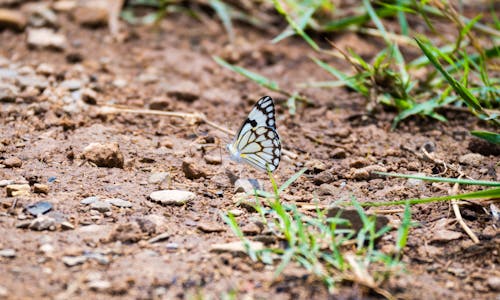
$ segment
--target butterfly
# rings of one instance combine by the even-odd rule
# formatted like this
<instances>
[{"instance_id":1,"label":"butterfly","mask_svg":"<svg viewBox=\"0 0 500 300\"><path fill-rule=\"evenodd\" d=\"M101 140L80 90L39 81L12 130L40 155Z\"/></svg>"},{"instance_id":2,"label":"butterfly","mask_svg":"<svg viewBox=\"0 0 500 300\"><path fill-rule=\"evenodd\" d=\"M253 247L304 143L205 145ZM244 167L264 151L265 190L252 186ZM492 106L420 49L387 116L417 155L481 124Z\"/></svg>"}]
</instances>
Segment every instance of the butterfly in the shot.
<instances>
[{"instance_id":1,"label":"butterfly","mask_svg":"<svg viewBox=\"0 0 500 300\"><path fill-rule=\"evenodd\" d=\"M240 162L245 162L259 170L267 172L267 170L274 172L277 168L280 162L281 152L281 144L279 136L276 130L275 111L274 103L272 98L268 96L264 96L257 102L248 116L241 126L237 134L227 148L233 161Z\"/></svg>"}]
</instances>

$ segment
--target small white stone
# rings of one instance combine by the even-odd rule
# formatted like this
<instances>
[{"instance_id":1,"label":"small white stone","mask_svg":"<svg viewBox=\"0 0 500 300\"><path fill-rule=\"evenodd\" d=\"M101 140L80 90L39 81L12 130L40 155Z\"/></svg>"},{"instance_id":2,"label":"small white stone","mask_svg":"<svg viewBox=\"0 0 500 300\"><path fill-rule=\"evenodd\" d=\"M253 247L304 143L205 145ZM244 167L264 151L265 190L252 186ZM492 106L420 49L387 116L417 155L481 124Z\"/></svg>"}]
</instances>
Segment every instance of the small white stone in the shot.
<instances>
[{"instance_id":1,"label":"small white stone","mask_svg":"<svg viewBox=\"0 0 500 300\"><path fill-rule=\"evenodd\" d=\"M157 202L163 205L183 205L195 199L195 194L191 192L187 191L179 190L162 190L156 191L151 193L149 197L152 201Z\"/></svg>"}]
</instances>

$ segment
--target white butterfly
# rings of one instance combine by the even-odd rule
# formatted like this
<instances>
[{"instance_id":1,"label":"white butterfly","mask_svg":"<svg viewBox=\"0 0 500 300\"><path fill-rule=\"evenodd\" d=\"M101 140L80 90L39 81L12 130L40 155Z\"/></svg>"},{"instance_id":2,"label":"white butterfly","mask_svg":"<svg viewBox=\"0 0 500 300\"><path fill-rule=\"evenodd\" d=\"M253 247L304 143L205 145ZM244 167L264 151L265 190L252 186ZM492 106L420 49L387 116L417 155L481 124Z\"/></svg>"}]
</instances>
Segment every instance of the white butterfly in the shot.
<instances>
[{"instance_id":1,"label":"white butterfly","mask_svg":"<svg viewBox=\"0 0 500 300\"><path fill-rule=\"evenodd\" d=\"M276 130L275 113L275 108L272 98L268 96L263 96L256 104L240 128L237 134L231 143L227 145L231 158L237 162L245 162L258 169L267 172L268 169L272 172L276 170L279 164L281 155L281 145L279 136Z\"/></svg>"}]
</instances>

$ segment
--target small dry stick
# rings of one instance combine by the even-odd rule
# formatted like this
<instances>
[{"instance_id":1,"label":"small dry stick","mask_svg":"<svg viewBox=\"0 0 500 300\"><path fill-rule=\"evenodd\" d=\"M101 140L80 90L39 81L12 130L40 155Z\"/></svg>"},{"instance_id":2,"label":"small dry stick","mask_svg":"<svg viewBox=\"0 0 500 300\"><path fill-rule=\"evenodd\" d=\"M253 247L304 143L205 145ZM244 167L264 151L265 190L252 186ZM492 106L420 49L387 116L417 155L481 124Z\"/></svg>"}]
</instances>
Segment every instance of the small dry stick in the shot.
<instances>
[{"instance_id":1,"label":"small dry stick","mask_svg":"<svg viewBox=\"0 0 500 300\"><path fill-rule=\"evenodd\" d=\"M204 123L212 127L229 135L233 135L236 134L232 131L207 119L205 115L201 113L189 113L177 112L161 111L145 109L133 109L119 108L107 106L102 106L104 107L100 107L100 112L103 114L131 113L138 114L160 115L163 116L175 117L184 119L188 120L192 124L199 124ZM285 149L282 149L282 153L291 159L296 159L298 156L294 153Z\"/></svg>"},{"instance_id":2,"label":"small dry stick","mask_svg":"<svg viewBox=\"0 0 500 300\"><path fill-rule=\"evenodd\" d=\"M478 238L474 233L468 226L463 219L461 215L457 200L453 199L452 201L452 205L453 209L456 219L461 226L462 228L469 236L475 244L479 243L479 239ZM454 194L458 194L458 188L459 184L457 183L453 186L452 193ZM458 177L461 178L463 174Z\"/></svg>"}]
</instances>

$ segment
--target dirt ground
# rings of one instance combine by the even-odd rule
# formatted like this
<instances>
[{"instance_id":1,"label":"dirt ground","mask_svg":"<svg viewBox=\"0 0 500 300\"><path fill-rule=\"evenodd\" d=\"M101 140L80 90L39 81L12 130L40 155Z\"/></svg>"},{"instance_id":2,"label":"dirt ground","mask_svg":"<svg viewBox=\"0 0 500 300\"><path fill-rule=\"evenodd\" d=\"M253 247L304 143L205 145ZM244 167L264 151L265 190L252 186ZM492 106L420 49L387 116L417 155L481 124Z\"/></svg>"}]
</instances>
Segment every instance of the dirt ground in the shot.
<instances>
[{"instance_id":1,"label":"dirt ground","mask_svg":"<svg viewBox=\"0 0 500 300\"><path fill-rule=\"evenodd\" d=\"M457 168L473 179L500 180L499 151L485 146L469 135L469 130L489 128L468 113L454 110L441 111L451 122L442 123L428 119L411 118L391 132L390 123L397 112L380 109L368 116L365 99L346 89L305 89L304 93L315 105L299 106L295 115L290 115L283 96L271 92L217 65L211 57L215 55L274 79L286 90L295 90L299 83L331 79L307 57L308 47L301 39L288 39L277 44L269 44L274 34L238 24L234 44L229 44L226 33L216 22L207 24L180 13L168 15L158 28L124 25L125 41L114 41L106 27L90 28L80 25L63 12L58 12L59 32L68 39L63 51L27 45L29 29L22 31L4 30L0 32L0 82L2 89L0 103L0 299L96 299L119 298L130 299L221 298L234 295L239 299L369 299L382 297L361 286L347 282L339 284L335 295L329 296L325 287L297 265L290 265L279 278L273 279L274 267L252 262L248 257L210 251L213 245L238 240L219 215L230 210L238 212L237 221L251 234L260 234L257 214L238 205L227 171L268 182L266 176L229 161L224 145L232 138L205 124L193 124L191 119L133 113L105 114L99 108L112 105L138 109L150 108L187 113L202 113L212 122L236 130L256 101L263 95L270 95L276 100L278 129L284 148L297 154L297 159L283 159L275 175L280 184L306 165L310 169L284 193L283 200L303 205L315 202L325 206L355 196L358 201L384 201L449 194L450 184L372 177L370 170L433 174L444 171L441 164L422 159L422 147L451 166L442 176L458 177ZM413 220L420 224L412 229L404 258L407 270L388 279L380 285L398 299L499 299L500 283L499 258L500 236L489 215L480 205L461 206L465 221L481 240L475 245L456 222L450 204L442 203L413 206ZM377 51L380 41L350 33L328 37L339 45L360 49L366 58ZM150 200L150 193L166 189L194 192L194 198L185 205L164 205ZM114 161L107 167L88 162L90 143L116 144ZM26 207L41 201L52 204L51 211L36 219ZM380 241L380 249L394 245L394 230ZM403 215L400 210L386 213L392 224L397 225ZM342 61L325 56L325 60L337 67L349 70ZM16 196L9 196L8 185L23 184ZM460 187L460 192L478 190L474 187ZM4 96L10 88L14 97Z\"/></svg>"}]
</instances>

